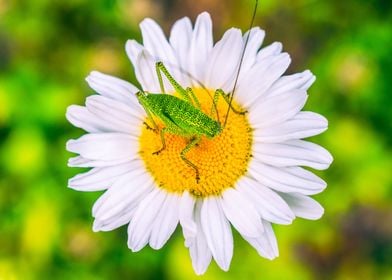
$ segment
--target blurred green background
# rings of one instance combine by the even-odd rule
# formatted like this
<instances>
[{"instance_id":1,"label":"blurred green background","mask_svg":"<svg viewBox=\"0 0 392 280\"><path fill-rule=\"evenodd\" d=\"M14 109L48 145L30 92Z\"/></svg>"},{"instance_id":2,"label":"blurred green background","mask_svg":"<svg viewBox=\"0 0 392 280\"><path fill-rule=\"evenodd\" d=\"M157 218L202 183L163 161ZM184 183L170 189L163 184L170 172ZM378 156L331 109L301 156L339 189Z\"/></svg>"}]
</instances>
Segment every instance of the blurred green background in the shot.
<instances>
[{"instance_id":1,"label":"blurred green background","mask_svg":"<svg viewBox=\"0 0 392 280\"><path fill-rule=\"evenodd\" d=\"M66 163L71 154L65 151L65 140L80 136L84 132L71 126L64 118L66 107L72 104L83 104L85 97L93 93L83 79L94 69L134 81L133 70L125 54L124 45L128 38L142 39L137 25L145 16L153 17L163 26L167 35L174 20L187 15L193 20L200 11L207 10L213 16L215 40L229 27L236 26L244 29L249 25L253 1L198 0L167 0L163 1L143 0L125 1L103 0L90 1L84 0L0 0L0 279L195 279L188 252L183 245L183 237L179 229L162 250L154 251L148 247L135 254L126 248L126 227L107 233L92 233L91 206L101 193L80 193L67 188L67 179L82 170L67 168ZM320 221L297 220L290 226L275 226L281 256L273 261L264 260L236 234L234 256L230 272L223 272L213 263L202 279L392 279L392 54L392 1L388 0L290 0L262 0L255 22L267 32L266 43L280 40L293 59L289 73L311 69L318 79L309 91L310 97L306 109L321 113L329 119L330 127L326 133L313 139L330 150L335 159L329 171L319 173L328 183L328 188L316 197L327 210Z\"/></svg>"}]
</instances>

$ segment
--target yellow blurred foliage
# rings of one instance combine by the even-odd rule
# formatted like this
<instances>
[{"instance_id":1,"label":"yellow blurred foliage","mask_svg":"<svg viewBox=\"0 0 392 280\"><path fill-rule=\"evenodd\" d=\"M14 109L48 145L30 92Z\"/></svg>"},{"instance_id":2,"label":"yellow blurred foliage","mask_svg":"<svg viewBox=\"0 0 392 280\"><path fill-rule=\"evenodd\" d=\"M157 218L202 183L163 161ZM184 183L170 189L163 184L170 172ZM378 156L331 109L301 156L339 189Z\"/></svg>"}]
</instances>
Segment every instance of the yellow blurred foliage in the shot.
<instances>
[{"instance_id":1,"label":"yellow blurred foliage","mask_svg":"<svg viewBox=\"0 0 392 280\"><path fill-rule=\"evenodd\" d=\"M11 110L10 105L11 107L9 95L3 90L5 89L0 88L0 127L8 122L10 117ZM1 7L1 2L0 5ZM1 10L0 12L1 14Z\"/></svg>"},{"instance_id":2,"label":"yellow blurred foliage","mask_svg":"<svg viewBox=\"0 0 392 280\"><path fill-rule=\"evenodd\" d=\"M43 136L38 129L30 127L21 127L13 131L5 143L2 155L6 166L11 172L24 175L37 175L46 165L45 159L46 153L46 144Z\"/></svg>"},{"instance_id":3,"label":"yellow blurred foliage","mask_svg":"<svg viewBox=\"0 0 392 280\"><path fill-rule=\"evenodd\" d=\"M15 280L20 279L17 273L18 270L15 263L12 260L8 259L0 259L0 280Z\"/></svg>"},{"instance_id":4,"label":"yellow blurred foliage","mask_svg":"<svg viewBox=\"0 0 392 280\"><path fill-rule=\"evenodd\" d=\"M120 72L121 65L122 61L125 61L125 52L118 52L118 47L114 43L109 40L105 40L98 45L94 48L90 50L91 51L87 54L86 65L86 69L96 69L103 72L108 73L116 73Z\"/></svg>"},{"instance_id":5,"label":"yellow blurred foliage","mask_svg":"<svg viewBox=\"0 0 392 280\"><path fill-rule=\"evenodd\" d=\"M56 242L59 231L59 227L58 210L55 204L46 199L42 198L32 203L27 211L24 221L21 237L21 241L23 253L32 261L39 265L46 262L50 258L54 243Z\"/></svg>"}]
</instances>

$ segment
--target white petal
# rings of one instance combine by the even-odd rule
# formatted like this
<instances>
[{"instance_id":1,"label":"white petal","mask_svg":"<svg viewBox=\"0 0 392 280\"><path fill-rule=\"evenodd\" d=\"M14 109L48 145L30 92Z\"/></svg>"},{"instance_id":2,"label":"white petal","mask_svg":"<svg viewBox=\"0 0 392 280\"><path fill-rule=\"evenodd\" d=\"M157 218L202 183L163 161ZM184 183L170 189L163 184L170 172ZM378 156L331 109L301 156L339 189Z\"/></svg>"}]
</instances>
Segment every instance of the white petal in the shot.
<instances>
[{"instance_id":1,"label":"white petal","mask_svg":"<svg viewBox=\"0 0 392 280\"><path fill-rule=\"evenodd\" d=\"M241 69L241 73L245 74L254 64L256 61L256 56L259 49L264 39L265 35L265 31L260 29L259 27L254 27L249 31L248 31L244 34L243 38L244 44L246 41L249 34L248 46L247 44L242 63Z\"/></svg>"},{"instance_id":2,"label":"white petal","mask_svg":"<svg viewBox=\"0 0 392 280\"><path fill-rule=\"evenodd\" d=\"M212 28L212 23L210 15L206 12L203 12L197 17L190 45L189 56L189 69L191 74L198 80L204 84L203 78L206 64L209 54L212 49L213 45Z\"/></svg>"},{"instance_id":3,"label":"white petal","mask_svg":"<svg viewBox=\"0 0 392 280\"><path fill-rule=\"evenodd\" d=\"M229 268L233 253L233 238L231 230L230 225L224 214L219 201L217 197L208 197L204 199L201 209L201 223L203 231L205 235L208 246L211 251L213 256L219 267L225 271L227 271Z\"/></svg>"},{"instance_id":4,"label":"white petal","mask_svg":"<svg viewBox=\"0 0 392 280\"><path fill-rule=\"evenodd\" d=\"M157 61L145 50L143 50L136 59L135 74L138 80L142 86L143 90L148 92L157 93L161 92L155 66Z\"/></svg>"},{"instance_id":5,"label":"white petal","mask_svg":"<svg viewBox=\"0 0 392 280\"><path fill-rule=\"evenodd\" d=\"M68 160L68 166L71 167L102 167L115 166L117 165L126 163L131 161L132 159L125 158L113 160L93 160L87 159L81 156L75 156L77 157L73 157Z\"/></svg>"},{"instance_id":6,"label":"white petal","mask_svg":"<svg viewBox=\"0 0 392 280\"><path fill-rule=\"evenodd\" d=\"M192 261L192 265L197 275L204 274L208 267L212 259L212 255L207 243L205 235L202 230L201 219L200 213L202 204L200 200L196 202L194 213L194 220L196 224L197 234L192 243L188 245Z\"/></svg>"},{"instance_id":7,"label":"white petal","mask_svg":"<svg viewBox=\"0 0 392 280\"><path fill-rule=\"evenodd\" d=\"M238 66L242 50L243 42L240 29L231 28L223 35L222 39L215 44L208 59L208 62L205 71L205 87L216 89L220 88L227 92L231 91L234 84L235 76L238 70Z\"/></svg>"},{"instance_id":8,"label":"white petal","mask_svg":"<svg viewBox=\"0 0 392 280\"><path fill-rule=\"evenodd\" d=\"M129 172L118 178L114 183L95 203L92 210L93 216L94 217L100 220L105 220L115 216L122 212L123 210L132 207L130 206L136 207L140 199L144 197L148 193L152 191L153 187L153 182L149 175L145 174L143 170L134 170Z\"/></svg>"},{"instance_id":9,"label":"white petal","mask_svg":"<svg viewBox=\"0 0 392 280\"><path fill-rule=\"evenodd\" d=\"M72 105L67 108L66 117L72 124L85 130L90 133L105 132L113 132L134 133L138 132L140 125L144 119L145 113L138 113L137 119L134 114L128 106L124 104L105 97L97 95L94 95L87 98L88 108L80 106ZM129 114L132 114L128 117L124 118L122 108L127 108ZM98 106L94 106L97 102Z\"/></svg>"},{"instance_id":10,"label":"white petal","mask_svg":"<svg viewBox=\"0 0 392 280\"><path fill-rule=\"evenodd\" d=\"M276 167L264 164L254 159L251 164L249 170L249 174L256 178L259 182L268 187L281 192L293 192L308 195L319 193L326 188L326 183L320 178L309 171L297 166L291 167Z\"/></svg>"},{"instance_id":11,"label":"white petal","mask_svg":"<svg viewBox=\"0 0 392 280\"><path fill-rule=\"evenodd\" d=\"M161 60L165 63L173 63L173 64L177 62L172 48L168 42L160 26L153 20L149 18L145 18L140 24L140 26L143 38L143 45L154 58Z\"/></svg>"},{"instance_id":12,"label":"white petal","mask_svg":"<svg viewBox=\"0 0 392 280\"><path fill-rule=\"evenodd\" d=\"M307 196L301 194L289 193L281 193L281 195L286 201L295 214L297 216L306 219L315 220L319 219L323 215L324 211L323 207L319 203L313 199Z\"/></svg>"},{"instance_id":13,"label":"white petal","mask_svg":"<svg viewBox=\"0 0 392 280\"><path fill-rule=\"evenodd\" d=\"M180 201L179 220L183 230L183 234L185 239L185 243L188 248L192 243L197 233L197 229L196 224L194 220L194 209L196 201L194 197L190 195L188 191L185 191L182 196Z\"/></svg>"},{"instance_id":14,"label":"white petal","mask_svg":"<svg viewBox=\"0 0 392 280\"><path fill-rule=\"evenodd\" d=\"M269 91L268 95L271 96L278 95L285 92L291 91L296 89L300 89L306 91L315 80L315 76L308 70L304 71L304 72L286 76L283 76L271 86L271 88Z\"/></svg>"},{"instance_id":15,"label":"white petal","mask_svg":"<svg viewBox=\"0 0 392 280\"><path fill-rule=\"evenodd\" d=\"M262 218L268 221L273 222L279 224L291 224L295 216L294 214L287 204L278 194L254 180L250 178L245 177L237 183L237 188L248 200L252 202L255 208L259 213Z\"/></svg>"},{"instance_id":16,"label":"white petal","mask_svg":"<svg viewBox=\"0 0 392 280\"><path fill-rule=\"evenodd\" d=\"M260 219L260 215L250 201L246 198L238 191L232 188L229 188L223 192L222 197L222 207L227 218L231 223L237 230L241 235L256 238L262 235L264 230Z\"/></svg>"},{"instance_id":17,"label":"white petal","mask_svg":"<svg viewBox=\"0 0 392 280\"><path fill-rule=\"evenodd\" d=\"M148 194L145 198L139 205L128 227L128 247L134 252L141 250L148 242L150 236L153 223L159 212L168 193L157 188L155 188L152 192Z\"/></svg>"},{"instance_id":18,"label":"white petal","mask_svg":"<svg viewBox=\"0 0 392 280\"><path fill-rule=\"evenodd\" d=\"M237 90L237 98L242 102L243 106L247 108L254 103L262 96L264 96L272 84L285 72L289 65L291 60L289 55L286 53L275 56L268 57L265 62L256 64L253 68L248 71L247 75L242 78L239 82Z\"/></svg>"},{"instance_id":19,"label":"white petal","mask_svg":"<svg viewBox=\"0 0 392 280\"><path fill-rule=\"evenodd\" d=\"M305 84L303 84L300 88L300 89L307 90L309 89L311 85L315 82L316 78L313 74L312 74L311 78L308 79Z\"/></svg>"},{"instance_id":20,"label":"white petal","mask_svg":"<svg viewBox=\"0 0 392 280\"><path fill-rule=\"evenodd\" d=\"M267 222L269 221L262 220L263 225L265 229L265 237L268 241L270 245L273 252L273 254L275 257L279 256L279 252L278 247L277 240L272 227L271 223Z\"/></svg>"},{"instance_id":21,"label":"white petal","mask_svg":"<svg viewBox=\"0 0 392 280\"><path fill-rule=\"evenodd\" d=\"M301 90L295 90L283 93L279 95L273 96L268 97L255 103L255 105L249 111L249 120L255 128L275 125L293 117L302 109L305 104L307 99L307 95L305 91Z\"/></svg>"},{"instance_id":22,"label":"white petal","mask_svg":"<svg viewBox=\"0 0 392 280\"><path fill-rule=\"evenodd\" d=\"M136 95L133 99L137 104L138 109L136 110L131 106L127 104L108 98L104 96L97 95L93 95L86 98L86 105L89 110L94 113L94 108L98 111L104 111L110 114L115 114L116 110L118 115L120 116L116 118L122 119L127 122L145 121L146 114L144 110L137 100ZM97 112L96 115L100 115Z\"/></svg>"},{"instance_id":23,"label":"white petal","mask_svg":"<svg viewBox=\"0 0 392 280\"><path fill-rule=\"evenodd\" d=\"M90 165L88 165L89 163L91 161L80 156L76 156L76 157L69 158L68 162L68 166L71 167L90 167ZM96 167L94 166L93 166L91 167Z\"/></svg>"},{"instance_id":24,"label":"white petal","mask_svg":"<svg viewBox=\"0 0 392 280\"><path fill-rule=\"evenodd\" d=\"M283 47L281 43L279 42L275 42L263 48L258 52L256 60L257 60L257 63L261 63L265 61L265 59L270 57L271 56L275 56L281 53Z\"/></svg>"},{"instance_id":25,"label":"white petal","mask_svg":"<svg viewBox=\"0 0 392 280\"><path fill-rule=\"evenodd\" d=\"M107 126L112 129L109 131L131 134L137 137L140 133L141 125L144 119L144 114L139 114L139 116L135 116L128 106L105 97L96 95L88 97L86 101L86 106L89 111L95 115L97 119Z\"/></svg>"},{"instance_id":26,"label":"white petal","mask_svg":"<svg viewBox=\"0 0 392 280\"><path fill-rule=\"evenodd\" d=\"M326 130L328 126L328 122L327 119L320 115L312 112L299 112L296 116L282 123L276 125L264 127L259 129L255 129L254 134L255 141L258 142L270 143L283 142L288 140L305 138L319 134Z\"/></svg>"},{"instance_id":27,"label":"white petal","mask_svg":"<svg viewBox=\"0 0 392 280\"><path fill-rule=\"evenodd\" d=\"M110 131L104 126L103 126L99 119L94 115L90 112L88 111L86 107L76 105L72 105L67 108L66 116L67 120L75 126L80 128L88 132L92 133Z\"/></svg>"},{"instance_id":28,"label":"white petal","mask_svg":"<svg viewBox=\"0 0 392 280\"><path fill-rule=\"evenodd\" d=\"M143 113L143 111L138 103L135 94L140 90L133 85L128 82L112 76L98 72L99 71L92 71L86 79L90 87L103 96L113 99L125 104L129 105L132 110L138 113Z\"/></svg>"},{"instance_id":29,"label":"white petal","mask_svg":"<svg viewBox=\"0 0 392 280\"><path fill-rule=\"evenodd\" d=\"M139 44L137 41L133 40L127 40L125 48L126 48L126 52L130 60L134 67L135 69L137 66L137 59L140 54L144 49L143 45Z\"/></svg>"},{"instance_id":30,"label":"white petal","mask_svg":"<svg viewBox=\"0 0 392 280\"><path fill-rule=\"evenodd\" d=\"M126 208L116 215L115 216L105 220L101 220L97 218L95 218L93 225L93 230L94 232L105 231L111 231L124 225L129 223L133 216L136 209L137 208L133 205L132 205L127 208Z\"/></svg>"},{"instance_id":31,"label":"white petal","mask_svg":"<svg viewBox=\"0 0 392 280\"><path fill-rule=\"evenodd\" d=\"M162 206L155 220L154 220L150 238L149 241L151 248L157 250L163 247L163 246L167 241L173 233L177 226L179 219L179 205L180 196L176 194L168 194L165 201Z\"/></svg>"},{"instance_id":32,"label":"white petal","mask_svg":"<svg viewBox=\"0 0 392 280\"><path fill-rule=\"evenodd\" d=\"M104 190L111 186L118 177L130 171L135 169L139 169L143 168L142 163L137 160L130 162L114 166L106 167L100 167L94 168L89 171L75 176L68 181L69 187L81 191L95 191Z\"/></svg>"},{"instance_id":33,"label":"white petal","mask_svg":"<svg viewBox=\"0 0 392 280\"><path fill-rule=\"evenodd\" d=\"M68 151L80 154L83 157L87 159L98 160L103 160L107 161L114 160L131 160L138 157L137 153L138 149L138 144L136 138L129 135L117 133L102 133L100 134L88 134L84 135L76 140L71 139L67 142L66 147Z\"/></svg>"},{"instance_id":34,"label":"white petal","mask_svg":"<svg viewBox=\"0 0 392 280\"><path fill-rule=\"evenodd\" d=\"M143 20L140 24L143 40L143 44L145 48L151 55L155 61L162 61L170 73L177 81L180 76L179 64L171 46L168 42L162 30L158 24L153 20L148 18ZM168 81L164 78L163 80L165 84L165 90L169 92L173 91L173 88ZM156 74L149 79L157 78Z\"/></svg>"},{"instance_id":35,"label":"white petal","mask_svg":"<svg viewBox=\"0 0 392 280\"><path fill-rule=\"evenodd\" d=\"M279 255L276 237L273 231L272 227L270 223L263 220L263 225L265 229L265 233L260 237L256 238L251 238L243 236L245 240L247 240L257 251L261 256L271 260L275 258Z\"/></svg>"},{"instance_id":36,"label":"white petal","mask_svg":"<svg viewBox=\"0 0 392 280\"><path fill-rule=\"evenodd\" d=\"M320 170L327 169L333 160L331 154L324 148L316 144L301 140L291 140L283 143L273 144L270 143L254 145L254 157L255 159L267 164L279 167L292 166L308 166Z\"/></svg>"},{"instance_id":37,"label":"white petal","mask_svg":"<svg viewBox=\"0 0 392 280\"><path fill-rule=\"evenodd\" d=\"M182 72L179 76L179 83L184 87L191 86L191 79L189 76L189 67L188 63L189 57L188 58L189 53L189 49L192 36L192 25L190 19L187 17L185 17L175 22L172 28L169 40L171 45L173 49Z\"/></svg>"}]
</instances>

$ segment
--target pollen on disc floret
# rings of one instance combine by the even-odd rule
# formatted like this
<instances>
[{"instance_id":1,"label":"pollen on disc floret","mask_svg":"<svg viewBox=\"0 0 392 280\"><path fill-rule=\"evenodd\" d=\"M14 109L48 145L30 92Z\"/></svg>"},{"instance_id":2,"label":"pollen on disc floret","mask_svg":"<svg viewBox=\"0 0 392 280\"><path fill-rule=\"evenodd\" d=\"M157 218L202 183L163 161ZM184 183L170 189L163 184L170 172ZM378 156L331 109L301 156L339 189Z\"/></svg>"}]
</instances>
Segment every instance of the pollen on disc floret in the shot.
<instances>
[{"instance_id":1,"label":"pollen on disc floret","mask_svg":"<svg viewBox=\"0 0 392 280\"><path fill-rule=\"evenodd\" d=\"M238 179L245 174L251 157L252 139L252 130L249 124L246 114L240 114L230 111L226 126L219 135L211 139L209 139L203 136L199 144L191 149L186 155L189 160L197 166L200 174L200 179L197 183L196 178L195 170L185 163L181 158L180 153L192 138L188 138L173 134L165 133L166 148L157 155L153 153L162 148L162 144L160 134L149 129L144 125L139 140L140 147L139 152L145 164L146 168L159 186L170 192L180 193L187 191L196 196L205 197L211 195L218 195L225 189L229 187L233 187ZM212 100L205 90L206 89L194 89L194 91L201 104L203 111L211 117L216 119L216 112L211 113ZM228 107L227 103L221 97L216 105L221 124L225 119ZM234 101L233 106L238 110L243 110ZM159 129L163 129L164 125L158 122Z\"/></svg>"}]
</instances>

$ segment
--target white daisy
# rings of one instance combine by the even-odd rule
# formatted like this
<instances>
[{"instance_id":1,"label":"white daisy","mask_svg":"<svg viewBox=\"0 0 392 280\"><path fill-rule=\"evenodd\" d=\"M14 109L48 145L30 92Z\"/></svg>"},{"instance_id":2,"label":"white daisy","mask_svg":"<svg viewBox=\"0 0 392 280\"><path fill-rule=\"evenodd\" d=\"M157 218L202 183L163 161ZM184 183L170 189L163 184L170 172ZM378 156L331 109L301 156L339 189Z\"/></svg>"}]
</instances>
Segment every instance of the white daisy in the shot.
<instances>
[{"instance_id":1,"label":"white daisy","mask_svg":"<svg viewBox=\"0 0 392 280\"><path fill-rule=\"evenodd\" d=\"M282 52L282 44L275 43L260 49L265 32L257 27L252 29L245 53L233 103L238 110L247 110L247 114L230 113L226 125L220 134L212 139L202 138L201 142L187 153L187 158L197 167L200 174L199 183L195 179L195 169L181 159L180 153L191 139L169 133L165 134L166 147L160 154L152 154L162 147L160 135L146 126L149 121L135 94L140 90L151 93L161 92L155 68L156 61L162 61L179 84L184 88L191 87L199 100L204 112L214 119L216 114L209 114L212 102L207 90L212 95L217 88L229 93L232 89L247 35L235 28L229 29L217 43L213 44L211 19L208 13L201 13L193 26L188 18L179 19L173 26L168 41L156 22L146 18L140 25L143 38L143 45L133 40L126 42L126 51L133 65L141 88L114 77L94 71L86 78L89 84L99 95L88 96L85 106L70 105L66 117L74 125L88 132L77 140L68 140L67 149L80 155L69 160L69 167L91 167L92 169L69 180L69 187L82 191L106 191L93 206L94 231L109 231L128 223L128 246L133 251L138 251L148 244L155 249L163 247L180 222L185 239L185 246L189 248L193 266L197 274L203 274L213 258L223 270L228 270L233 254L232 226L265 258L272 259L278 256L277 242L271 224L291 224L294 218L319 219L323 213L323 208L309 196L320 192L327 186L324 181L300 165L320 170L327 169L333 158L324 148L301 139L319 134L327 129L327 120L316 113L301 111L307 99L307 90L316 78L308 71L282 77L290 62L289 54ZM222 123L227 113L227 104L221 97L216 107ZM164 79L165 90L175 95L172 85ZM160 130L165 124L155 116Z\"/></svg>"}]
</instances>

